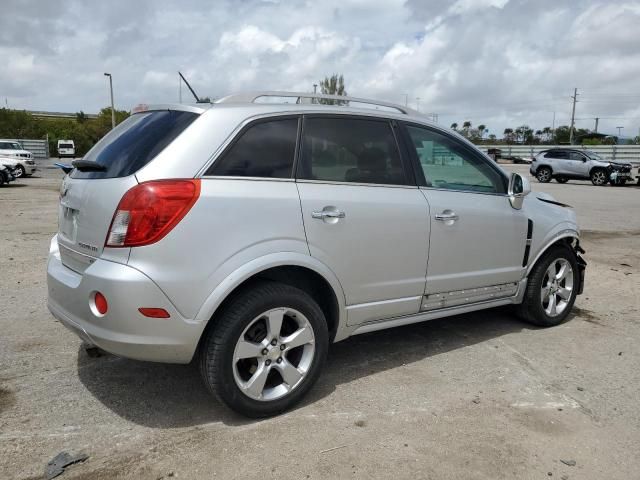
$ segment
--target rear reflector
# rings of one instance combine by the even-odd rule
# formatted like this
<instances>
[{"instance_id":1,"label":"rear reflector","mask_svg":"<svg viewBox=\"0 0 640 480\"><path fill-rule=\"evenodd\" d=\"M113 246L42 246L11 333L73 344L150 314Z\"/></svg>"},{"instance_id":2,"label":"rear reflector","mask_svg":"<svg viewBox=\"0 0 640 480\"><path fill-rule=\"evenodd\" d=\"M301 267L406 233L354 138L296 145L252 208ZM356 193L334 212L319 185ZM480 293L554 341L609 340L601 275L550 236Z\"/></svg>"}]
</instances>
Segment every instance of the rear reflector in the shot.
<instances>
[{"instance_id":1,"label":"rear reflector","mask_svg":"<svg viewBox=\"0 0 640 480\"><path fill-rule=\"evenodd\" d=\"M138 309L141 314L147 317L152 318L170 318L170 314L166 310L162 308L144 308L142 307Z\"/></svg>"},{"instance_id":2,"label":"rear reflector","mask_svg":"<svg viewBox=\"0 0 640 480\"><path fill-rule=\"evenodd\" d=\"M96 292L94 296L94 301L95 307L99 314L101 315L105 315L108 310L108 304L106 298L102 293L98 292Z\"/></svg>"},{"instance_id":3,"label":"rear reflector","mask_svg":"<svg viewBox=\"0 0 640 480\"><path fill-rule=\"evenodd\" d=\"M139 184L127 191L121 200L114 214L105 243L105 247L129 247L149 245L158 241L168 234L182 219L196 202L200 193L200 179L186 179L184 180L168 180L152 181Z\"/></svg>"}]
</instances>

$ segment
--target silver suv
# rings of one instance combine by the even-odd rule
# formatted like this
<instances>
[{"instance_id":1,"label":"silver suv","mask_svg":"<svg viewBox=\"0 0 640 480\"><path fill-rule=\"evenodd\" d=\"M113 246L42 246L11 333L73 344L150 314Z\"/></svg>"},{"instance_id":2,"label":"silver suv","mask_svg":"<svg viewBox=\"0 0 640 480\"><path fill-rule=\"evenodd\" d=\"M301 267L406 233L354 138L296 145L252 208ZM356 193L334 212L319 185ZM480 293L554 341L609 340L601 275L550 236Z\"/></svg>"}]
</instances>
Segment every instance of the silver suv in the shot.
<instances>
[{"instance_id":1,"label":"silver suv","mask_svg":"<svg viewBox=\"0 0 640 480\"><path fill-rule=\"evenodd\" d=\"M529 182L518 174L509 175L468 141L405 107L361 99L304 94L264 92L223 98L215 104L143 106L99 142L63 180L60 191L59 230L51 242L48 264L48 305L53 315L87 342L120 356L159 362L188 363L197 357L206 386L226 404L246 416L259 417L280 413L299 401L317 380L330 344L363 333L504 305L515 305L522 318L541 326L557 325L566 318L583 286L584 270L575 211L544 194L530 195Z\"/></svg>"},{"instance_id":2,"label":"silver suv","mask_svg":"<svg viewBox=\"0 0 640 480\"><path fill-rule=\"evenodd\" d=\"M566 183L569 179L590 180L594 185L601 186L608 183L624 185L627 180L632 181L633 177L631 173L632 165L608 161L593 151L564 148L556 148L542 151L534 157L530 167L530 173L535 176L539 182L547 183L554 177L558 183Z\"/></svg>"}]
</instances>

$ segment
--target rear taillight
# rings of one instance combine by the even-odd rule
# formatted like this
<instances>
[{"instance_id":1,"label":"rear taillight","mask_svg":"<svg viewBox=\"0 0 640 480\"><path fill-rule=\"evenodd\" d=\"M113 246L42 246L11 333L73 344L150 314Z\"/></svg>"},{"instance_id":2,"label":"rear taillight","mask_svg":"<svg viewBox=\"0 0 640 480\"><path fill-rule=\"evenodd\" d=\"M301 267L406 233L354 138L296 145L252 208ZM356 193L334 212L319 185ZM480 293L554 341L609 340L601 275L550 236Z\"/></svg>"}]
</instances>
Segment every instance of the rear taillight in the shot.
<instances>
[{"instance_id":1,"label":"rear taillight","mask_svg":"<svg viewBox=\"0 0 640 480\"><path fill-rule=\"evenodd\" d=\"M125 193L116 210L105 243L105 247L128 247L148 245L158 241L168 234L188 212L198 199L200 192L200 179L189 179L187 180L169 180L151 181L139 184Z\"/></svg>"}]
</instances>

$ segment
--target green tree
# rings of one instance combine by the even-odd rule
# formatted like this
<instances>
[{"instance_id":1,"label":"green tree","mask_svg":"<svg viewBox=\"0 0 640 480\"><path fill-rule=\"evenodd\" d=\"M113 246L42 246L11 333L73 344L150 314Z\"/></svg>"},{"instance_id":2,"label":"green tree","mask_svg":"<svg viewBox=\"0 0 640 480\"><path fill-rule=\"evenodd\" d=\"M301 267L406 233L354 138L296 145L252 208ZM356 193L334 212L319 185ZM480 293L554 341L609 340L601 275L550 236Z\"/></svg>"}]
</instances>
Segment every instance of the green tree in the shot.
<instances>
[{"instance_id":1,"label":"green tree","mask_svg":"<svg viewBox=\"0 0 640 480\"><path fill-rule=\"evenodd\" d=\"M458 123L455 122L451 124L450 128L455 131L457 131Z\"/></svg>"},{"instance_id":2,"label":"green tree","mask_svg":"<svg viewBox=\"0 0 640 480\"><path fill-rule=\"evenodd\" d=\"M514 131L512 128L505 128L503 133L505 142L507 143L511 143L513 141Z\"/></svg>"},{"instance_id":3,"label":"green tree","mask_svg":"<svg viewBox=\"0 0 640 480\"><path fill-rule=\"evenodd\" d=\"M481 140L483 136L486 129L486 126L483 124L482 124L477 127L477 131L478 130Z\"/></svg>"},{"instance_id":4,"label":"green tree","mask_svg":"<svg viewBox=\"0 0 640 480\"><path fill-rule=\"evenodd\" d=\"M331 76L325 78L319 82L321 94L346 96L347 94L345 87L343 75L334 74ZM342 102L333 100L323 99L319 103L334 105L332 104L342 104Z\"/></svg>"}]
</instances>

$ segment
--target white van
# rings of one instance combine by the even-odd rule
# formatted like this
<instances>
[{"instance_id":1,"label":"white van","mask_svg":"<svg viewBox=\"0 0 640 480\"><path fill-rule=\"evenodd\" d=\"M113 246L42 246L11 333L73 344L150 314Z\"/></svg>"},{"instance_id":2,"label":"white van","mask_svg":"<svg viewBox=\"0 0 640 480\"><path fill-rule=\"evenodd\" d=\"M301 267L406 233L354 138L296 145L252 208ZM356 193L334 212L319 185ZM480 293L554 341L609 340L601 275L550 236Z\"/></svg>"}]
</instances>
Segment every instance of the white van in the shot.
<instances>
[{"instance_id":1,"label":"white van","mask_svg":"<svg viewBox=\"0 0 640 480\"><path fill-rule=\"evenodd\" d=\"M58 158L65 157L75 157L75 146L73 140L64 140L60 139L57 144Z\"/></svg>"}]
</instances>

